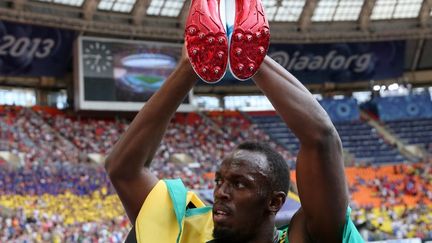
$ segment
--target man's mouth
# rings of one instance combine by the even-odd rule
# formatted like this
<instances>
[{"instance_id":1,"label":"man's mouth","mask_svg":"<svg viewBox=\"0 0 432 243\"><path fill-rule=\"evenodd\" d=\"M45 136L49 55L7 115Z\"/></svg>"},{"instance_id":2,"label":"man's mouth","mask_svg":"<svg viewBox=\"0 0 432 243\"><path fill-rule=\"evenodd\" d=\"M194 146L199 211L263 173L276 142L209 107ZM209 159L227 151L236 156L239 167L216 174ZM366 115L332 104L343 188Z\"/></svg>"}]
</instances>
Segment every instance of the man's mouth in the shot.
<instances>
[{"instance_id":1,"label":"man's mouth","mask_svg":"<svg viewBox=\"0 0 432 243\"><path fill-rule=\"evenodd\" d=\"M228 215L225 212L221 211L216 211L213 215L213 219L215 223L221 223L227 220L228 219Z\"/></svg>"},{"instance_id":2,"label":"man's mouth","mask_svg":"<svg viewBox=\"0 0 432 243\"><path fill-rule=\"evenodd\" d=\"M222 222L227 220L231 214L229 209L227 207L219 205L215 205L213 209L213 219L215 223L217 223Z\"/></svg>"}]
</instances>

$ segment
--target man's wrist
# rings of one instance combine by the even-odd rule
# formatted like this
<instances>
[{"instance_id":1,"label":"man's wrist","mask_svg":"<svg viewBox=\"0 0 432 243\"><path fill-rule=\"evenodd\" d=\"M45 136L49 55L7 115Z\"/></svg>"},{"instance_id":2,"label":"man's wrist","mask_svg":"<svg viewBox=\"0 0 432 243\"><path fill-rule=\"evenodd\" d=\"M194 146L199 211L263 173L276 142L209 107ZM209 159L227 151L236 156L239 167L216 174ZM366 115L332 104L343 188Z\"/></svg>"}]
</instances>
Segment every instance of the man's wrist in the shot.
<instances>
[{"instance_id":1,"label":"man's wrist","mask_svg":"<svg viewBox=\"0 0 432 243\"><path fill-rule=\"evenodd\" d=\"M266 69L268 65L269 60L270 62L270 58L269 56L265 56L265 57L259 68L254 76L254 77L258 79L264 75L263 72L265 72L264 69ZM256 79L252 79L255 81L256 83Z\"/></svg>"},{"instance_id":2,"label":"man's wrist","mask_svg":"<svg viewBox=\"0 0 432 243\"><path fill-rule=\"evenodd\" d=\"M180 60L177 66L177 69L181 70L185 75L193 77L196 80L200 78L196 75L196 74L191 65L189 60L187 59L180 59Z\"/></svg>"}]
</instances>

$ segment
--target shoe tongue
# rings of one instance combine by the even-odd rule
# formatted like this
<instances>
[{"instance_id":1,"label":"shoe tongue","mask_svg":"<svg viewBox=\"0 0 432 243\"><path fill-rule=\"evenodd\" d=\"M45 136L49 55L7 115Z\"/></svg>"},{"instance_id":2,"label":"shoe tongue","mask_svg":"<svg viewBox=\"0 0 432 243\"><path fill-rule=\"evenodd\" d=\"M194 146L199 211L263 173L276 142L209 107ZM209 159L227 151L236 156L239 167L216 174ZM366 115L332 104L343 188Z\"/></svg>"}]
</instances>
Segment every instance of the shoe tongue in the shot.
<instances>
[{"instance_id":1,"label":"shoe tongue","mask_svg":"<svg viewBox=\"0 0 432 243\"><path fill-rule=\"evenodd\" d=\"M226 27L226 31L228 36L230 36L232 34L235 21L235 4L236 0L220 0L221 2L221 6L220 4L221 10L221 18Z\"/></svg>"},{"instance_id":2,"label":"shoe tongue","mask_svg":"<svg viewBox=\"0 0 432 243\"><path fill-rule=\"evenodd\" d=\"M231 36L232 32L233 32L234 26L232 25L229 26L228 24L226 27L226 30L227 36Z\"/></svg>"}]
</instances>

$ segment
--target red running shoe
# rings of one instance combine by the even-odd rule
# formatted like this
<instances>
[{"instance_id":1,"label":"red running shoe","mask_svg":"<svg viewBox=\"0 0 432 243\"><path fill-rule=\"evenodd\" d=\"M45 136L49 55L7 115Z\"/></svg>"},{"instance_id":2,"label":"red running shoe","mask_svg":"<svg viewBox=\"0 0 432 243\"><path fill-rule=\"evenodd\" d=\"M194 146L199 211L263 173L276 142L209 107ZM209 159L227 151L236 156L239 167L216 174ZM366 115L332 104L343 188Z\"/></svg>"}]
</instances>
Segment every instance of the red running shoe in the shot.
<instances>
[{"instance_id":1,"label":"red running shoe","mask_svg":"<svg viewBox=\"0 0 432 243\"><path fill-rule=\"evenodd\" d=\"M185 40L187 52L192 66L194 70L201 79L209 83L214 83L220 81L225 76L228 60L228 39L225 28L220 16L219 0L192 0L190 9L185 28Z\"/></svg>"},{"instance_id":2,"label":"red running shoe","mask_svg":"<svg viewBox=\"0 0 432 243\"><path fill-rule=\"evenodd\" d=\"M229 59L231 72L238 80L245 80L251 78L257 71L267 53L270 39L270 31L268 21L265 14L261 0L236 0L236 11L233 34L230 37L230 48Z\"/></svg>"}]
</instances>

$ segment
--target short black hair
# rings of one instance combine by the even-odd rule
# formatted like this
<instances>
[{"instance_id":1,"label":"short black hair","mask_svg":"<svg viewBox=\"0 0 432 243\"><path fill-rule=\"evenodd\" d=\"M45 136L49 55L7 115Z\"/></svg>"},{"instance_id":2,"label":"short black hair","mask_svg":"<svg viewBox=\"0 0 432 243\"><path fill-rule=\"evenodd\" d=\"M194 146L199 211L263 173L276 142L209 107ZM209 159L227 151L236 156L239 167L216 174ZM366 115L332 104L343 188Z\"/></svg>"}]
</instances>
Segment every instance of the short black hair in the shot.
<instances>
[{"instance_id":1,"label":"short black hair","mask_svg":"<svg viewBox=\"0 0 432 243\"><path fill-rule=\"evenodd\" d=\"M236 147L236 150L245 150L253 152L258 152L263 154L266 156L269 166L269 171L270 185L272 191L282 191L288 193L289 188L290 184L290 173L288 165L284 158L280 154L267 144L259 142L248 141L242 143Z\"/></svg>"}]
</instances>

